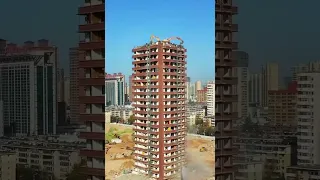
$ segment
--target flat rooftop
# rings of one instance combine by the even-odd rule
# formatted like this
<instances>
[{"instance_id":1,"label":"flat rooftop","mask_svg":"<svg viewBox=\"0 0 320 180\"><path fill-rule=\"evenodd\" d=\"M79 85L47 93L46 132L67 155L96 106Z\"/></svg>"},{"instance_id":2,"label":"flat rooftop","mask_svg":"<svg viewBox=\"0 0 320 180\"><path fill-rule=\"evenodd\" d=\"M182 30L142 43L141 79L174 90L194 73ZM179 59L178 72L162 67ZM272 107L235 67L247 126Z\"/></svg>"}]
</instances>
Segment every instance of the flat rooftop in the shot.
<instances>
[{"instance_id":1,"label":"flat rooftop","mask_svg":"<svg viewBox=\"0 0 320 180\"><path fill-rule=\"evenodd\" d=\"M316 164L312 165L298 165L292 166L286 167L290 169L294 169L309 170L320 170L320 164Z\"/></svg>"}]
</instances>

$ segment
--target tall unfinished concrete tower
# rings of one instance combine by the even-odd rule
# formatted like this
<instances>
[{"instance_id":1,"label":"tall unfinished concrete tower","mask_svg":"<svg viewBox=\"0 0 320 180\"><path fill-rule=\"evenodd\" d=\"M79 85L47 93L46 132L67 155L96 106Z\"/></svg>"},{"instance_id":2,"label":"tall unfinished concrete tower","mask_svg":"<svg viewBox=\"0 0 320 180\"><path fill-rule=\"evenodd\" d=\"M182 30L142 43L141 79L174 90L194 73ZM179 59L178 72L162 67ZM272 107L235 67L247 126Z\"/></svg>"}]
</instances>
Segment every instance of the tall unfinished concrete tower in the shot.
<instances>
[{"instance_id":1,"label":"tall unfinished concrete tower","mask_svg":"<svg viewBox=\"0 0 320 180\"><path fill-rule=\"evenodd\" d=\"M183 41L179 46L170 42L171 38L161 41L156 37L157 41L149 43L143 46L137 47L133 49L133 60L132 89L135 122L134 123L134 143L135 141L134 152L135 166L134 173L148 175L154 179L163 180L169 179L173 176L178 175L181 168L185 162L186 128L185 106L186 106L186 50L182 45Z\"/></svg>"},{"instance_id":2,"label":"tall unfinished concrete tower","mask_svg":"<svg viewBox=\"0 0 320 180\"><path fill-rule=\"evenodd\" d=\"M237 107L237 94L236 90L237 82L237 77L234 70L236 66L236 61L232 56L232 51L237 49L237 43L233 42L233 32L237 32L237 25L233 24L232 16L237 13L237 8L232 5L232 0L216 0L215 3L215 56L215 109L216 140L215 141L215 180L234 180L235 167L233 164L233 155L236 153L233 144L233 139L235 135L235 130L232 122L238 118Z\"/></svg>"}]
</instances>

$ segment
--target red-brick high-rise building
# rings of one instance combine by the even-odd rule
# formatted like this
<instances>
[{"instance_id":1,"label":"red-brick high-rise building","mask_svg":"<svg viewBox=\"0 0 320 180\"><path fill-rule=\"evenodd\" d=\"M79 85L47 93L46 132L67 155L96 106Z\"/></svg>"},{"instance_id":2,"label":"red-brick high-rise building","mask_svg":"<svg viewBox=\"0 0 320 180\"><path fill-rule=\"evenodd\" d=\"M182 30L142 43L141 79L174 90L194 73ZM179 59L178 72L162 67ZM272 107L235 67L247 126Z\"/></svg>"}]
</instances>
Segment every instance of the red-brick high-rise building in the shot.
<instances>
[{"instance_id":1,"label":"red-brick high-rise building","mask_svg":"<svg viewBox=\"0 0 320 180\"><path fill-rule=\"evenodd\" d=\"M215 139L215 180L234 180L234 175L236 171L233 161L233 156L236 152L233 143L233 138L235 138L235 130L232 122L238 118L237 105L237 93L236 89L237 83L237 75L234 70L237 64L235 59L232 56L232 51L237 49L237 43L234 42L233 33L237 31L237 25L233 24L233 15L237 13L237 8L232 5L232 0L216 0L215 3L215 66L215 110L216 108L215 117L216 128Z\"/></svg>"},{"instance_id":2,"label":"red-brick high-rise building","mask_svg":"<svg viewBox=\"0 0 320 180\"><path fill-rule=\"evenodd\" d=\"M133 49L133 66L134 64L132 79L132 88L135 123L134 121L134 143L135 141L134 151L135 167L134 172L140 174L148 175L156 179L165 180L175 175L177 175L185 161L186 121L185 113L186 91L186 49L181 45L176 45L170 42L170 38L166 40L154 42L143 46L137 47Z\"/></svg>"},{"instance_id":3,"label":"red-brick high-rise building","mask_svg":"<svg viewBox=\"0 0 320 180\"><path fill-rule=\"evenodd\" d=\"M84 34L84 39L79 44L79 51L85 52L85 57L79 60L79 110L80 114L79 118L82 123L86 125L86 131L80 133L80 137L86 140L87 148L80 151L80 155L86 159L86 165L81 172L89 179L100 180L105 180L105 133L104 135L105 119L104 111L105 105L105 79L105 5L104 0L86 0L84 4L78 10L78 14L85 17L85 23L79 26L79 32Z\"/></svg>"}]
</instances>

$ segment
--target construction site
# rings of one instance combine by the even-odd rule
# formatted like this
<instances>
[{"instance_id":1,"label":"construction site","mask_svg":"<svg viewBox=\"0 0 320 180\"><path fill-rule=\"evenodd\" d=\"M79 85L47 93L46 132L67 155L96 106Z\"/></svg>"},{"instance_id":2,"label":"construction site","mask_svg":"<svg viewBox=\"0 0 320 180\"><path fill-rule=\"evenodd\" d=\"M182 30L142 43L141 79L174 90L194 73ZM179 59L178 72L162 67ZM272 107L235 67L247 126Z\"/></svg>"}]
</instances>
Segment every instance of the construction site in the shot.
<instances>
[{"instance_id":1,"label":"construction site","mask_svg":"<svg viewBox=\"0 0 320 180\"><path fill-rule=\"evenodd\" d=\"M122 124L115 124L111 123L111 124L106 125L106 147L105 156L106 162L105 173L106 180L147 180L152 179L145 176L141 176L133 174L132 173L134 166L134 162L133 151L134 143L132 135L133 135L133 126L126 125ZM193 179L202 180L210 180L214 179L214 138L210 137L195 135L187 134L187 162L186 166L182 169L181 176L176 178L172 178L172 180L195 180Z\"/></svg>"}]
</instances>

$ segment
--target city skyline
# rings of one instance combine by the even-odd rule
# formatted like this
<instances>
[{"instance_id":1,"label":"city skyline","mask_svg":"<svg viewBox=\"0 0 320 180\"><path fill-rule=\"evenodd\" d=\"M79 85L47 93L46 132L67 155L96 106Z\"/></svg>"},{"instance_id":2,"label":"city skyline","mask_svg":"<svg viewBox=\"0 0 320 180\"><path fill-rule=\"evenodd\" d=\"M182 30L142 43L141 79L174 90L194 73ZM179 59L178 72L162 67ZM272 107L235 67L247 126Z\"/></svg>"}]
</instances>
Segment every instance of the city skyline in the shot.
<instances>
[{"instance_id":1,"label":"city skyline","mask_svg":"<svg viewBox=\"0 0 320 180\"><path fill-rule=\"evenodd\" d=\"M155 3L153 7L158 7L156 12L149 21L144 20L141 22L138 18L149 16L154 13L152 9L147 10L151 2L144 0L138 2L126 2L127 6L123 6L124 1L117 1L107 2L108 10L106 15L106 19L108 32L106 35L106 69L107 73L113 73L122 72L127 78L132 72L132 48L146 43L150 41L150 35L158 36L162 40L174 36L181 37L184 41L184 46L188 49L188 53L187 75L193 80L209 81L214 79L214 41L214 19L214 12L211 10L215 7L213 2L197 3L191 0L185 1L172 1L169 7L167 3ZM171 19L163 18L169 14L175 15ZM126 13L117 13L121 10ZM195 11L191 15L190 11ZM175 14L180 14L176 17Z\"/></svg>"},{"instance_id":2,"label":"city skyline","mask_svg":"<svg viewBox=\"0 0 320 180\"><path fill-rule=\"evenodd\" d=\"M320 87L320 56L317 50L320 28L316 20L320 1L313 0L303 3L299 1L258 1L221 0L197 2L193 0L159 1L113 1L97 0L45 1L36 0L23 2L0 1L0 11L9 17L4 19L0 33L0 39L9 43L0 43L0 150L0 178L44 180L49 179L93 179L98 180L143 179L143 174L161 180L176 176L177 180L185 179L254 180L275 180L320 179L320 134L317 130L319 120L317 106L320 99L318 95ZM185 51L181 51L178 40L164 41L148 45L152 34L162 40L172 37L182 38ZM15 44L26 49L36 45L34 51L16 53ZM122 78L106 77L110 74L121 73L126 77Z\"/></svg>"},{"instance_id":3,"label":"city skyline","mask_svg":"<svg viewBox=\"0 0 320 180\"><path fill-rule=\"evenodd\" d=\"M251 61L250 69L259 70L260 66L266 62L272 60L276 61L281 60L282 73L289 73L289 68L285 66L289 61L293 64L303 63L305 61L314 61L318 60L318 55L316 50L309 50L317 48L317 40L312 41L308 41L309 46L305 46L306 43L293 43L296 42L306 42L307 38L303 40L297 34L302 33L307 34L311 37L319 39L318 33L320 30L320 26L315 24L310 28L303 28L315 21L317 16L312 14L317 12L316 8L320 5L320 1L313 0L309 3L314 5L307 8L311 9L305 13L298 13L301 3L300 1L290 1L290 6L288 6L287 1L264 1L263 3L256 1L251 2L235 0L234 4L241 9L241 13L235 18L235 22L241 24L240 31L236 37L240 42L239 49L249 53ZM82 20L77 16L77 7L82 4L81 0L60 1L44 2L39 0L35 0L30 2L21 1L18 7L14 1L0 1L0 9L3 14L10 14L11 10L14 9L23 14L23 18L17 14L10 16L11 20L3 21L4 28L0 29L1 38L17 44L21 44L27 40L42 39L42 38L50 40L53 44L59 48L59 63L66 71L66 75L68 75L69 66L68 53L70 48L77 46L79 38L79 36L76 32L79 24ZM283 18L273 18L273 22L267 23L262 19L268 19L269 14L268 10L273 9L272 17L283 17L287 19L305 19L299 23L307 24L297 26L295 21L283 21ZM196 9L201 10L200 6L205 6L204 3L198 3L194 2ZM112 2L108 1L108 11L114 11L109 7L113 7ZM139 42L145 42L151 34L146 34L145 39ZM284 39L275 43L271 43L275 39ZM180 1L176 1L170 6L178 5ZM256 25L253 31L251 23L255 22ZM279 6L274 6L275 2L280 3ZM305 52L309 52L306 60ZM287 11L282 11L285 5ZM209 19L214 16L206 15ZM210 13L214 14L210 6ZM265 36L260 36L260 34L269 34ZM257 42L265 42L261 43L257 47ZM58 8L60 13L55 13ZM208 3L212 4L214 3L208 0ZM21 32L21 26L25 28ZM121 1L116 1L116 3L121 3ZM182 3L186 5L191 3ZM177 34L169 34L174 36ZM60 5L63 1L63 6ZM256 15L252 16L253 12ZM278 29L282 30L279 33ZM154 34L159 36L161 34ZM150 5L150 2L146 3ZM212 27L214 26L212 21Z\"/></svg>"}]
</instances>

